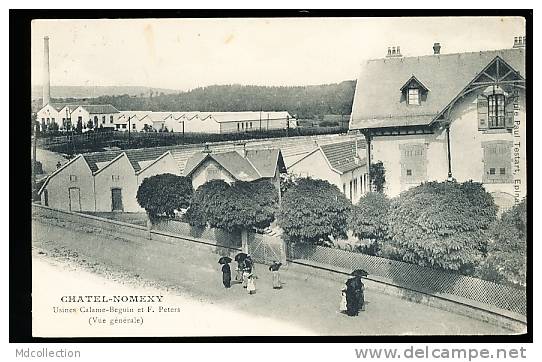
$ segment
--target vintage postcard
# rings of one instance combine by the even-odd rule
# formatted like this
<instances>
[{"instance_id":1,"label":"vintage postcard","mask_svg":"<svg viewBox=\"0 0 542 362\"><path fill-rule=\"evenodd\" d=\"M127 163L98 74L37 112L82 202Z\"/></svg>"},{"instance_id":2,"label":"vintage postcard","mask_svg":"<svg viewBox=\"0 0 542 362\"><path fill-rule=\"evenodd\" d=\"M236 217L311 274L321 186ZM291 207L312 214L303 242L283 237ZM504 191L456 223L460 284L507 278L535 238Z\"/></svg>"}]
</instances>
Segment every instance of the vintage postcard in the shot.
<instances>
[{"instance_id":1,"label":"vintage postcard","mask_svg":"<svg viewBox=\"0 0 542 362\"><path fill-rule=\"evenodd\" d=\"M527 222L529 154L526 147L532 127L528 105L530 74L526 72L530 42L524 17L316 17L33 20L31 28L32 132L32 336L36 337L128 337L386 335L514 335L527 333L529 284Z\"/></svg>"}]
</instances>

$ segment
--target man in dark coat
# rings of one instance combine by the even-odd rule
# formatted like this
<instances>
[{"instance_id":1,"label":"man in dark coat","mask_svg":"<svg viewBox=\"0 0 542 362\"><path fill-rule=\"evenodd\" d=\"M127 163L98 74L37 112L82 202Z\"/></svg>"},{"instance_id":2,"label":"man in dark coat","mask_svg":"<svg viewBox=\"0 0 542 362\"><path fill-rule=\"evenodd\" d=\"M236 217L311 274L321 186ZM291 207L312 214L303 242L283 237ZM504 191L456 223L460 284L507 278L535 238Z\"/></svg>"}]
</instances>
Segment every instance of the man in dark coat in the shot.
<instances>
[{"instance_id":1,"label":"man in dark coat","mask_svg":"<svg viewBox=\"0 0 542 362\"><path fill-rule=\"evenodd\" d=\"M223 283L225 288L230 288L231 284L231 271L230 267L228 263L227 263L222 266L223 279Z\"/></svg>"}]
</instances>

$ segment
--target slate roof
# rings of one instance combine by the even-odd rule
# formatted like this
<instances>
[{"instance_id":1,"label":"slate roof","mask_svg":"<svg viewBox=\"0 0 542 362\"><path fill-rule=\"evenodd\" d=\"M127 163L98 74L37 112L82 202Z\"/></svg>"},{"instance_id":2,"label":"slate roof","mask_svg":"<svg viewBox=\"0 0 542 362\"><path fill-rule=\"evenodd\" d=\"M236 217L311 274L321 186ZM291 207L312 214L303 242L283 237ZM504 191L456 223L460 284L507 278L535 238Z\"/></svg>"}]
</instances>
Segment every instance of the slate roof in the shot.
<instances>
[{"instance_id":1,"label":"slate roof","mask_svg":"<svg viewBox=\"0 0 542 362\"><path fill-rule=\"evenodd\" d=\"M136 149L124 150L120 150L83 154L83 156L93 173L99 170L98 164L106 162L110 162L124 152L125 152L135 172L139 172L142 168L139 162L144 161L154 161L168 151L168 150L162 147L156 148Z\"/></svg>"},{"instance_id":2,"label":"slate roof","mask_svg":"<svg viewBox=\"0 0 542 362\"><path fill-rule=\"evenodd\" d=\"M104 114L117 113L121 113L115 107L109 104L104 104L106 105L82 105L81 107L88 111L91 114Z\"/></svg>"},{"instance_id":3,"label":"slate roof","mask_svg":"<svg viewBox=\"0 0 542 362\"><path fill-rule=\"evenodd\" d=\"M285 166L281 151L278 149L256 149L252 150L246 150L246 157L250 162L257 170L259 174L263 177L274 177L277 165L278 164L279 168L279 172L284 173L286 172L286 166Z\"/></svg>"},{"instance_id":4,"label":"slate roof","mask_svg":"<svg viewBox=\"0 0 542 362\"><path fill-rule=\"evenodd\" d=\"M189 159L183 173L184 176L190 176L206 159L212 159L229 172L236 180L245 181L252 181L262 178L258 172L247 159L242 156L236 151L230 151L215 154L211 153L196 153Z\"/></svg>"},{"instance_id":5,"label":"slate roof","mask_svg":"<svg viewBox=\"0 0 542 362\"><path fill-rule=\"evenodd\" d=\"M432 122L439 113L495 58L500 57L525 79L525 49L521 48L463 53L432 55L415 57L403 57L369 60L363 67L357 82L350 122L350 129L355 129L420 125L426 125ZM422 101L419 106L408 106L402 99L401 87L413 76L429 89L426 100Z\"/></svg>"},{"instance_id":6,"label":"slate roof","mask_svg":"<svg viewBox=\"0 0 542 362\"><path fill-rule=\"evenodd\" d=\"M319 147L329 163L331 167L340 173L343 173L361 167L365 165L365 160L360 160L357 154L356 141L350 141L346 142L334 143L323 145Z\"/></svg>"}]
</instances>

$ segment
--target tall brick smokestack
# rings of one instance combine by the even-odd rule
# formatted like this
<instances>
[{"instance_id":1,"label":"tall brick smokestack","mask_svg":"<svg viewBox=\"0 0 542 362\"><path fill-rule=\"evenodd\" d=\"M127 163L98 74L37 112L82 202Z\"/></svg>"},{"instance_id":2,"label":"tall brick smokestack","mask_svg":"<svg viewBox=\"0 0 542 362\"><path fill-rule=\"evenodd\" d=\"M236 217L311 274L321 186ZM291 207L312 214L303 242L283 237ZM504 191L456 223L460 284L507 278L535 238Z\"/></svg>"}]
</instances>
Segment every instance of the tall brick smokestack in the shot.
<instances>
[{"instance_id":1,"label":"tall brick smokestack","mask_svg":"<svg viewBox=\"0 0 542 362\"><path fill-rule=\"evenodd\" d=\"M43 107L50 102L50 82L49 59L49 37L45 35L44 40L44 57L43 80Z\"/></svg>"}]
</instances>

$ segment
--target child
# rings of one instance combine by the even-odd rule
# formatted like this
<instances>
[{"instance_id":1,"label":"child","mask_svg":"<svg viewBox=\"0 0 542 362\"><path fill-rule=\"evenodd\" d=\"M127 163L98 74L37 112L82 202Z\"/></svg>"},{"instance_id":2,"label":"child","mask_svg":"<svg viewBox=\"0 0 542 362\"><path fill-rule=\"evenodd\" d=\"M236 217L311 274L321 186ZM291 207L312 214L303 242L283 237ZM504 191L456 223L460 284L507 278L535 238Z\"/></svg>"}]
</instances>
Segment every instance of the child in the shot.
<instances>
[{"instance_id":1,"label":"child","mask_svg":"<svg viewBox=\"0 0 542 362\"><path fill-rule=\"evenodd\" d=\"M255 281L256 275L255 277L252 273L248 275L247 280L247 289L250 295L255 294L256 290Z\"/></svg>"},{"instance_id":2,"label":"child","mask_svg":"<svg viewBox=\"0 0 542 362\"><path fill-rule=\"evenodd\" d=\"M346 291L346 287L345 289L342 289L341 294L340 311L341 313L345 313L347 309Z\"/></svg>"}]
</instances>

